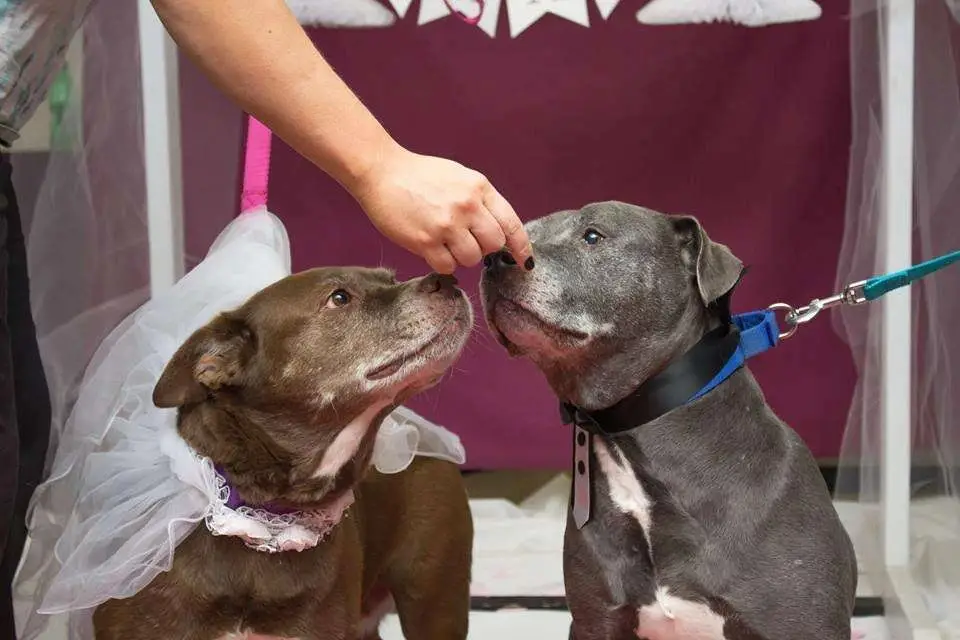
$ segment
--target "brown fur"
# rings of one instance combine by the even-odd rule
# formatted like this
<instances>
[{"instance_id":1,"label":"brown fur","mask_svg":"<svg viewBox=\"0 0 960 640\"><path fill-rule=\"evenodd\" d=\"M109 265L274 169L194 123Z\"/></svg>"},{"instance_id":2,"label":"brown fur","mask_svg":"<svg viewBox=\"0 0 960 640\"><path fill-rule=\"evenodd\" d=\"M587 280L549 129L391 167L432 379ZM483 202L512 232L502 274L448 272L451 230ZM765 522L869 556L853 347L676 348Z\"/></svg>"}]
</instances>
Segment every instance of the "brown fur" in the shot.
<instances>
[{"instance_id":1,"label":"brown fur","mask_svg":"<svg viewBox=\"0 0 960 640\"><path fill-rule=\"evenodd\" d=\"M175 354L154 391L154 401L160 407L178 407L178 431L193 448L220 465L245 501L314 509L352 489L357 500L342 522L317 547L300 552L266 553L250 550L239 538L214 536L200 526L178 546L172 567L135 596L102 604L94 614L97 640L216 640L236 632L304 640L357 639L362 612L376 610L386 594L392 595L406 637L419 640L466 639L473 530L465 492L456 466L432 459L418 459L404 472L387 476L368 470L377 427L395 405L436 382L460 352L472 325L470 306L451 278L432 275L397 285L388 271L361 269L317 269L290 277L262 291L236 311L224 314L196 332ZM353 456L334 477L315 477L321 459L339 432L368 408L383 405ZM399 356L405 364L399 371L371 383L370 372ZM331 302L334 291L347 291L351 300L342 306Z\"/></svg>"}]
</instances>

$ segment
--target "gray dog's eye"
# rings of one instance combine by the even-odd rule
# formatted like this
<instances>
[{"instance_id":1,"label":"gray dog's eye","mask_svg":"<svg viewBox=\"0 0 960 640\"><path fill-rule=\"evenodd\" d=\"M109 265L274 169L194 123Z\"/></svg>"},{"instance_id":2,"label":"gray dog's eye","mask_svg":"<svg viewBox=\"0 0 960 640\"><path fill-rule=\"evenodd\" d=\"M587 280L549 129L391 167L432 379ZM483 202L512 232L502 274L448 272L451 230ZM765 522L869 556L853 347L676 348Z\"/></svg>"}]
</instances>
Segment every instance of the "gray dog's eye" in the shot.
<instances>
[{"instance_id":1,"label":"gray dog's eye","mask_svg":"<svg viewBox=\"0 0 960 640\"><path fill-rule=\"evenodd\" d=\"M596 245L605 237L595 229L587 229L584 234L583 237L584 242L589 245Z\"/></svg>"},{"instance_id":2,"label":"gray dog's eye","mask_svg":"<svg viewBox=\"0 0 960 640\"><path fill-rule=\"evenodd\" d=\"M329 308L338 308L347 305L352 299L350 293L342 289L338 289L331 294L328 299L327 306Z\"/></svg>"}]
</instances>

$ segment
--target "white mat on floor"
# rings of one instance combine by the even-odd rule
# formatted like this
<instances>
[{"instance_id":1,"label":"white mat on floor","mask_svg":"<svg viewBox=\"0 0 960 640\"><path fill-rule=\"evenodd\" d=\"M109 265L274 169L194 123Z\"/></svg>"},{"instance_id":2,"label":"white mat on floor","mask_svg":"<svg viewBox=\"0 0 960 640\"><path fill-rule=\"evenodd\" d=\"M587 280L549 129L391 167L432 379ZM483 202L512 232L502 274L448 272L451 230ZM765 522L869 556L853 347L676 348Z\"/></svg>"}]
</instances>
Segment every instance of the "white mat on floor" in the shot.
<instances>
[{"instance_id":1,"label":"white mat on floor","mask_svg":"<svg viewBox=\"0 0 960 640\"><path fill-rule=\"evenodd\" d=\"M562 549L570 480L563 476L559 476L518 506L503 499L470 500L475 529L473 569L471 591L474 596L563 596Z\"/></svg>"},{"instance_id":2,"label":"white mat on floor","mask_svg":"<svg viewBox=\"0 0 960 640\"><path fill-rule=\"evenodd\" d=\"M521 611L502 611L500 612L475 612L471 614L469 640L567 640L571 616L565 612ZM860 618L854 620L854 640L890 640L882 618ZM381 636L383 640L403 640L397 616L389 616L381 628Z\"/></svg>"}]
</instances>

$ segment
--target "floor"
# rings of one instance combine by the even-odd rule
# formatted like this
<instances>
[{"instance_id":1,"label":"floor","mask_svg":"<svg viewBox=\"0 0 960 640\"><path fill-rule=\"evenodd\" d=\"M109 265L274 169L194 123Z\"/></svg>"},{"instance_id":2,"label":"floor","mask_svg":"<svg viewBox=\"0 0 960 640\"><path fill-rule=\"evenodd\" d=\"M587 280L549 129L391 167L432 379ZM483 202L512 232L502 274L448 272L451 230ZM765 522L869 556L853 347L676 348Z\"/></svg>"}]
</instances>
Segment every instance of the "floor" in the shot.
<instances>
[{"instance_id":1,"label":"floor","mask_svg":"<svg viewBox=\"0 0 960 640\"><path fill-rule=\"evenodd\" d=\"M548 611L501 611L499 612L475 612L471 615L469 640L567 640L570 618L569 613ZM853 640L891 640L882 618L862 618L853 620ZM380 629L382 640L404 640L397 617L389 616ZM41 638L41 640L67 640L67 635L61 626L54 624Z\"/></svg>"},{"instance_id":2,"label":"floor","mask_svg":"<svg viewBox=\"0 0 960 640\"><path fill-rule=\"evenodd\" d=\"M569 614L557 612L514 611L489 613L481 612L472 614L469 636L470 640L567 640L570 618ZM855 620L853 638L860 640L890 640L882 618L864 618ZM397 619L390 616L381 629L382 640L404 640Z\"/></svg>"},{"instance_id":3,"label":"floor","mask_svg":"<svg viewBox=\"0 0 960 640\"><path fill-rule=\"evenodd\" d=\"M475 526L474 566L472 591L475 596L563 595L561 559L562 539L569 483L565 476L550 474L481 474L466 477ZM510 610L495 612L474 612L471 617L470 640L492 640L567 639L570 618L567 612ZM890 640L883 618L860 618L854 620L854 637L860 640ZM862 506L850 503L837 503L837 510L851 532L861 526ZM397 618L390 616L381 628L383 640L402 640ZM858 596L877 595L868 578L861 574ZM65 640L66 636L61 629L52 628L40 640Z\"/></svg>"}]
</instances>

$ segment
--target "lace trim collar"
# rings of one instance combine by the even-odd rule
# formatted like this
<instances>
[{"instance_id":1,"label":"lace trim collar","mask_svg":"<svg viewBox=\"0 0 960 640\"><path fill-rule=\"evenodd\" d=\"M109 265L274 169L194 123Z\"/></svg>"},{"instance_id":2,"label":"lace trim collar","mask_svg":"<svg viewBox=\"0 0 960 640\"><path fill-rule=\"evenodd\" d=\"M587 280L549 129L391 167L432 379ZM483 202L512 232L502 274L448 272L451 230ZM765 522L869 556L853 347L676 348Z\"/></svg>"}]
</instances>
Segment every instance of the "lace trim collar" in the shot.
<instances>
[{"instance_id":1,"label":"lace trim collar","mask_svg":"<svg viewBox=\"0 0 960 640\"><path fill-rule=\"evenodd\" d=\"M215 497L204 518L208 530L214 535L235 536L241 538L248 547L260 552L273 553L288 551L302 551L316 546L342 521L355 498L352 490L346 492L324 508L299 511L271 510L261 507L252 507L243 503L236 494L232 494L232 488L210 459L197 455L201 463L211 471L216 483Z\"/></svg>"}]
</instances>

